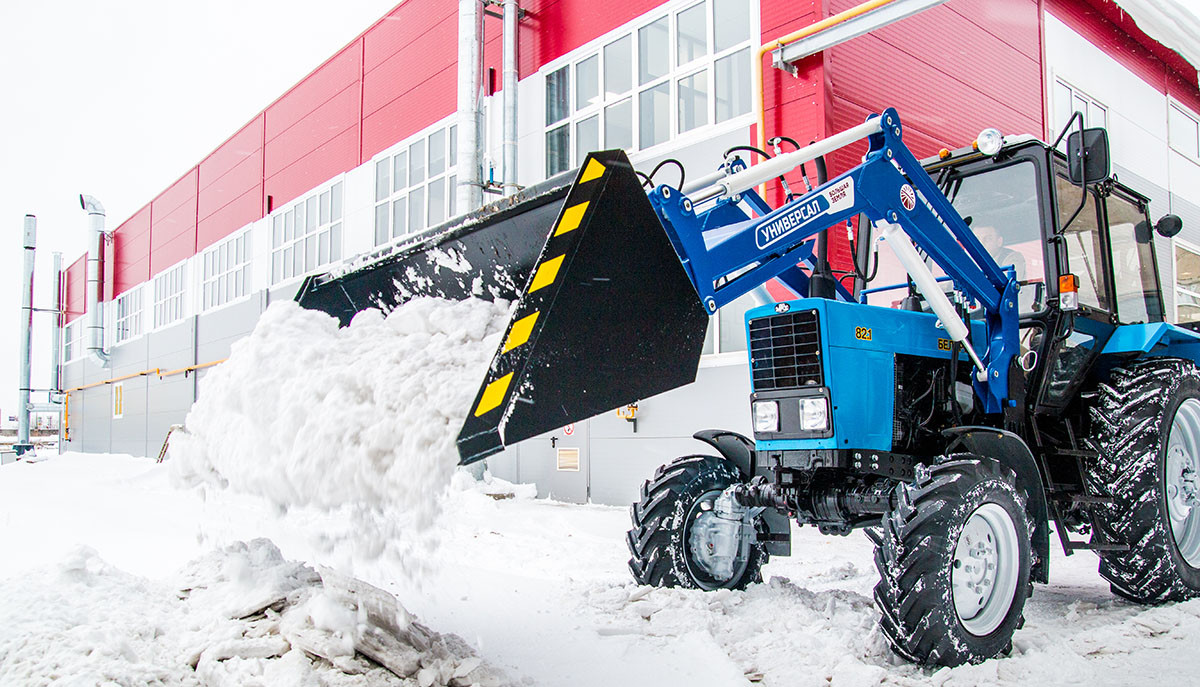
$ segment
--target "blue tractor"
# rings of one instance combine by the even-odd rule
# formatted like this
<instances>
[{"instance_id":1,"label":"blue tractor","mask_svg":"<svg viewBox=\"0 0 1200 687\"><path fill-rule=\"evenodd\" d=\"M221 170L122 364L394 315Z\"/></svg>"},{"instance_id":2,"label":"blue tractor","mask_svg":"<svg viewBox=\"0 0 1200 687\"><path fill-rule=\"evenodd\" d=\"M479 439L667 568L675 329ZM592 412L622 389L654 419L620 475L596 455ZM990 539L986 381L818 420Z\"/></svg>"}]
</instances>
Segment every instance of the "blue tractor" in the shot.
<instances>
[{"instance_id":1,"label":"blue tractor","mask_svg":"<svg viewBox=\"0 0 1200 687\"><path fill-rule=\"evenodd\" d=\"M987 130L971 146L919 162L903 143L900 116L890 108L847 131L749 164L734 150L714 173L673 186L637 174L622 151L593 152L577 172L454 222L353 271L310 279L301 290L300 302L347 318L360 307L394 304L414 294L516 298L511 321L458 437L462 464L478 461L508 445L694 381L710 315L774 279L797 296L746 312L754 438L716 429L694 434L711 450L664 464L642 488L628 535L632 576L641 584L705 589L740 588L757 581L769 556L790 554L791 521L837 536L862 528L875 543L881 629L897 653L913 661L950 666L987 659L1008 651L1034 583L1049 581L1051 524L1065 553L1091 548L1115 594L1144 604L1185 598L1200 590L1200 334L1165 322L1153 235L1174 236L1182 224L1170 214L1151 225L1147 198L1111 177L1106 132L1084 128L1078 113L1053 144ZM771 208L755 188L809 162L817 171L816 185ZM832 179L824 179L823 156L866 139L863 163ZM853 236L853 268L834 273L826 257L830 230ZM474 283L436 269L447 250L476 266Z\"/></svg>"},{"instance_id":2,"label":"blue tractor","mask_svg":"<svg viewBox=\"0 0 1200 687\"><path fill-rule=\"evenodd\" d=\"M708 314L776 278L799 297L751 309L746 315L754 437L710 429L694 435L712 450L664 464L643 486L628 535L632 576L641 584L707 589L740 588L758 580L768 556L790 554L791 520L837 536L862 528L875 543L881 628L897 653L916 662L953 665L995 657L1009 649L1034 582L1048 582L1051 523L1065 552L1090 548L1101 556L1100 573L1120 596L1147 603L1186 598L1200 592L1200 335L1165 322L1147 199L1110 176L1106 133L1073 119L1055 145L987 130L972 146L920 163L903 143L900 116L890 108L848 132L749 166L735 156L708 178L644 191L621 152L593 153L578 173L513 315L512 323L459 439L465 463L515 441L678 385L694 374ZM754 187L864 137L869 145L862 164L772 209ZM822 234L857 224L854 269L836 276L828 266ZM1168 214L1153 227L1167 237L1179 231L1181 220Z\"/></svg>"}]
</instances>

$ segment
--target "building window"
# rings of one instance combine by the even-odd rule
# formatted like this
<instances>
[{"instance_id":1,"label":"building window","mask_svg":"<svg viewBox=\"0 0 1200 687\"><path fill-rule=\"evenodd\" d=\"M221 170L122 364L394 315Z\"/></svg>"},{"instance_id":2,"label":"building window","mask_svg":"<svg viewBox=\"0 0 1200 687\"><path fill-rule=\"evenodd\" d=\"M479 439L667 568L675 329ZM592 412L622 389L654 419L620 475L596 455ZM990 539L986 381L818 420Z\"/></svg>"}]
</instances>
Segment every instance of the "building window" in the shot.
<instances>
[{"instance_id":1,"label":"building window","mask_svg":"<svg viewBox=\"0 0 1200 687\"><path fill-rule=\"evenodd\" d=\"M1180 323L1200 322L1200 250L1196 250L1186 247L1177 239L1175 245L1176 321Z\"/></svg>"},{"instance_id":2,"label":"building window","mask_svg":"<svg viewBox=\"0 0 1200 687\"><path fill-rule=\"evenodd\" d=\"M136 287L118 297L116 301L116 320L115 337L118 344L140 336L142 332L142 294L141 289Z\"/></svg>"},{"instance_id":3,"label":"building window","mask_svg":"<svg viewBox=\"0 0 1200 687\"><path fill-rule=\"evenodd\" d=\"M251 291L251 242L248 230L207 250L203 256L202 301L202 309L206 310L223 305L246 295ZM320 243L321 239L318 235L318 262L320 258ZM330 203L332 206L332 190L324 192L330 195ZM318 208L318 220L321 214Z\"/></svg>"},{"instance_id":4,"label":"building window","mask_svg":"<svg viewBox=\"0 0 1200 687\"><path fill-rule=\"evenodd\" d=\"M1200 126L1196 117L1177 105L1171 104L1168 110L1168 137L1171 148L1193 160L1200 160Z\"/></svg>"},{"instance_id":5,"label":"building window","mask_svg":"<svg viewBox=\"0 0 1200 687\"><path fill-rule=\"evenodd\" d=\"M1107 128L1107 107L1063 80L1059 79L1055 81L1053 102L1054 112L1054 132L1055 136L1064 127L1076 111L1082 113L1084 127L1091 128Z\"/></svg>"},{"instance_id":6,"label":"building window","mask_svg":"<svg viewBox=\"0 0 1200 687\"><path fill-rule=\"evenodd\" d=\"M158 328L180 320L184 314L184 264L180 264L174 268L170 269L154 278L154 327Z\"/></svg>"},{"instance_id":7,"label":"building window","mask_svg":"<svg viewBox=\"0 0 1200 687\"><path fill-rule=\"evenodd\" d=\"M672 10L604 42L590 53L546 73L545 174L551 176L581 164L588 152L603 149L645 150L669 141L675 136L732 119L751 111L751 4L740 0L706 0L674 5Z\"/></svg>"},{"instance_id":8,"label":"building window","mask_svg":"<svg viewBox=\"0 0 1200 687\"><path fill-rule=\"evenodd\" d=\"M82 322L79 319L66 325L63 332L63 348L62 363L70 362L82 354L81 343Z\"/></svg>"},{"instance_id":9,"label":"building window","mask_svg":"<svg viewBox=\"0 0 1200 687\"><path fill-rule=\"evenodd\" d=\"M342 249L342 221L343 183L339 181L327 189L313 194L272 215L271 232L272 260L271 285L304 275L317 268L340 260ZM242 277L243 288L248 288L246 283L249 273ZM243 248L248 259L249 250L246 244Z\"/></svg>"},{"instance_id":10,"label":"building window","mask_svg":"<svg viewBox=\"0 0 1200 687\"><path fill-rule=\"evenodd\" d=\"M376 159L374 243L378 246L405 235L418 232L441 223L456 214L456 192L457 125L443 125L406 141L395 148L393 152Z\"/></svg>"}]
</instances>

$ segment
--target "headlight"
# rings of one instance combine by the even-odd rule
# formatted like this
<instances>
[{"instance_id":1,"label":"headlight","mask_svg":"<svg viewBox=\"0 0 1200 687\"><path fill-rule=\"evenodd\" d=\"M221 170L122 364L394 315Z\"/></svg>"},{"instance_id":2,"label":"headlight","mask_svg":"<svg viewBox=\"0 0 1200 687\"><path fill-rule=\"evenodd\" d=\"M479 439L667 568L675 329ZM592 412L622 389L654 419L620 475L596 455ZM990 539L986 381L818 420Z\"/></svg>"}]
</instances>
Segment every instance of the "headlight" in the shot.
<instances>
[{"instance_id":1,"label":"headlight","mask_svg":"<svg viewBox=\"0 0 1200 687\"><path fill-rule=\"evenodd\" d=\"M980 132L976 140L976 147L979 152L987 156L993 156L1000 152L1004 142L1002 134L996 128L987 128Z\"/></svg>"},{"instance_id":2,"label":"headlight","mask_svg":"<svg viewBox=\"0 0 1200 687\"><path fill-rule=\"evenodd\" d=\"M828 428L828 400L822 397L820 398L800 399L800 414L801 430L806 431L822 431Z\"/></svg>"},{"instance_id":3,"label":"headlight","mask_svg":"<svg viewBox=\"0 0 1200 687\"><path fill-rule=\"evenodd\" d=\"M754 427L755 431L760 433L775 432L779 432L779 422L778 401L758 401L753 404L753 413Z\"/></svg>"}]
</instances>

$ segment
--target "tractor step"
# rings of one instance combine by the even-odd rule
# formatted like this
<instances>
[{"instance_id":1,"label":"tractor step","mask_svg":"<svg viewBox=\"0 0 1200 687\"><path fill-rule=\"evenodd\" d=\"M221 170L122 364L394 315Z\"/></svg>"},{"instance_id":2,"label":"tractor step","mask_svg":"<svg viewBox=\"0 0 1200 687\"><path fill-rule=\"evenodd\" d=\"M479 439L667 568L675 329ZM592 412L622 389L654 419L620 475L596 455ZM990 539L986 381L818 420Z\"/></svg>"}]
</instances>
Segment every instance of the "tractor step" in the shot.
<instances>
[{"instance_id":1,"label":"tractor step","mask_svg":"<svg viewBox=\"0 0 1200 687\"><path fill-rule=\"evenodd\" d=\"M1129 546L1122 544L1093 544L1089 542L1075 541L1070 541L1065 545L1070 551L1079 550L1090 550L1100 552L1123 552L1129 550Z\"/></svg>"}]
</instances>

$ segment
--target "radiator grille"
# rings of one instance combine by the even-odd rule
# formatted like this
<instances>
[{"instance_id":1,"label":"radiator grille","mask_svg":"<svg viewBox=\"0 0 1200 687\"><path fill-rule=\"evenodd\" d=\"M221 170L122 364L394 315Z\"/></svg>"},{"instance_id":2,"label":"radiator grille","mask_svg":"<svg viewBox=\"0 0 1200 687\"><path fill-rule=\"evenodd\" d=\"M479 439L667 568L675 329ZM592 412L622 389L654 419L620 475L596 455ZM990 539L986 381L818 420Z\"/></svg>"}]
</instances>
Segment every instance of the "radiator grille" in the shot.
<instances>
[{"instance_id":1,"label":"radiator grille","mask_svg":"<svg viewBox=\"0 0 1200 687\"><path fill-rule=\"evenodd\" d=\"M818 317L816 310L805 310L751 320L748 327L753 387L756 391L779 390L823 385L823 378Z\"/></svg>"}]
</instances>

